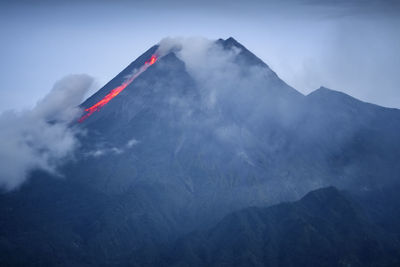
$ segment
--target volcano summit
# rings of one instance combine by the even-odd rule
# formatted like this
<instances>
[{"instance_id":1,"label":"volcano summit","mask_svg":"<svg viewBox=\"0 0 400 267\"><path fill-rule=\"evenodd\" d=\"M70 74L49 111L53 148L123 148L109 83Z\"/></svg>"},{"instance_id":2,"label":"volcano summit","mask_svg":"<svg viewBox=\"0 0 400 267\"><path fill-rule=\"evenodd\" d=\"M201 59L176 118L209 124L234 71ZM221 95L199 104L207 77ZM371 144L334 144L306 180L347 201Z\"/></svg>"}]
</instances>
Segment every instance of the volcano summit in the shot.
<instances>
[{"instance_id":1,"label":"volcano summit","mask_svg":"<svg viewBox=\"0 0 400 267\"><path fill-rule=\"evenodd\" d=\"M286 266L397 265L399 258L400 215L388 216L399 210L399 198L393 192L400 180L400 111L363 102L345 94L322 87L308 95L303 95L287 84L266 64L233 38L210 41L199 39L165 39L148 50L81 105L84 112L80 120L73 125L87 134L79 136L80 145L74 160L63 163L59 171L65 177L60 179L40 170L31 173L29 181L20 188L0 195L0 251L0 265L63 266ZM371 198L378 200L370 205Z\"/></svg>"}]
</instances>

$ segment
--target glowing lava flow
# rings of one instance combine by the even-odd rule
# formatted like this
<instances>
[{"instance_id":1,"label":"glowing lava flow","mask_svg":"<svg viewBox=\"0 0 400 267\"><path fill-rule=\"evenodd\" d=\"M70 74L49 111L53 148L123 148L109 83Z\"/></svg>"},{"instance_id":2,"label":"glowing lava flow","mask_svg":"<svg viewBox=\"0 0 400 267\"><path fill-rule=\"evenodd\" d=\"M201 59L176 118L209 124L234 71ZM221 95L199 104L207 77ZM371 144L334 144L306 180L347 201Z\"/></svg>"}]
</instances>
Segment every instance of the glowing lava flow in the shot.
<instances>
[{"instance_id":1,"label":"glowing lava flow","mask_svg":"<svg viewBox=\"0 0 400 267\"><path fill-rule=\"evenodd\" d=\"M139 70L128 79L125 81L119 86L113 89L102 99L92 106L84 110L88 112L82 116L77 122L81 123L90 116L96 111L98 111L112 99L120 93L131 83L142 73L150 66L156 62L157 60L157 56L153 55L152 55L150 59L147 61L145 63Z\"/></svg>"}]
</instances>

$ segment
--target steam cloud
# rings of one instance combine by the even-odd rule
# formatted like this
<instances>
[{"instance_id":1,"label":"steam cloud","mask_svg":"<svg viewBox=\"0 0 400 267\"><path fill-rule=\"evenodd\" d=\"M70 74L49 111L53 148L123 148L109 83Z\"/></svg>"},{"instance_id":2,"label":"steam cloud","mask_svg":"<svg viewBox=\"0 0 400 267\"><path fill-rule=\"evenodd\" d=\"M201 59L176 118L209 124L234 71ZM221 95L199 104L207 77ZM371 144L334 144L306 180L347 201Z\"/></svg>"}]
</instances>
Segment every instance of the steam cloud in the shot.
<instances>
[{"instance_id":1,"label":"steam cloud","mask_svg":"<svg viewBox=\"0 0 400 267\"><path fill-rule=\"evenodd\" d=\"M220 112L230 112L230 110L234 110L241 115L243 120L253 122L253 124L259 124L264 115L268 113L266 109L267 105L271 100L269 92L271 87L278 88L283 84L270 84L268 83L276 78L270 76L276 75L270 69L260 65L249 66L245 68L237 61L238 55L242 50L234 46L229 49L225 49L213 40L197 37L191 38L166 38L160 41L159 45L158 53L162 56L167 53L173 51L185 64L186 69L200 87L199 93L201 94L201 109L211 114L209 121L203 121L199 122L197 118L190 121L190 117L185 123L189 123L194 120L196 124L202 124L201 128L213 129L217 138L230 141L237 142L235 139L249 140L249 136L246 134L247 130L239 127L232 121L227 121L225 116ZM178 95L172 95L169 103L175 103L181 107L181 114L190 114L194 113L191 108L197 104L190 104L191 99L183 98ZM285 120L293 111L282 105L280 109L280 119Z\"/></svg>"},{"instance_id":2,"label":"steam cloud","mask_svg":"<svg viewBox=\"0 0 400 267\"><path fill-rule=\"evenodd\" d=\"M129 149L136 145L140 142L134 138L130 139L124 146L118 147L112 146L114 147L105 147L97 148L97 149L86 152L85 155L91 157L98 157L112 154L117 155L121 154L125 152ZM101 144L99 145L103 146L105 145Z\"/></svg>"},{"instance_id":3,"label":"steam cloud","mask_svg":"<svg viewBox=\"0 0 400 267\"><path fill-rule=\"evenodd\" d=\"M16 111L7 111L0 114L0 186L8 190L14 189L20 185L27 179L29 172L35 169L42 169L57 175L56 169L61 160L72 156L73 151L79 144L76 136L79 132L69 124L81 114L81 110L77 107L81 102L83 98L94 81L90 76L82 74L83 75L71 75L64 78L57 82L49 93L41 100L36 105L32 110Z\"/></svg>"},{"instance_id":4,"label":"steam cloud","mask_svg":"<svg viewBox=\"0 0 400 267\"><path fill-rule=\"evenodd\" d=\"M224 47L221 43L205 39L179 38L167 38L160 41L158 53L162 56L172 51L185 63L185 69L195 81L196 86L193 94L171 93L166 101L177 109L180 120L173 121L186 132L177 144L175 154L185 149L186 136L207 136L207 139L197 139L205 144L201 149L212 155L222 155L221 151L227 151L231 155L228 161L233 163L229 168L234 168L238 179L249 176L264 177L253 184L246 184L247 188L252 188L265 191L265 199L269 201L294 199L302 195L305 191L324 186L328 183L317 176L304 178L297 172L289 177L284 173L273 173L277 165L286 160L285 155L281 159L278 155L288 144L285 134L291 130L290 126L299 121L297 115L302 115L304 106L299 105L305 96L293 89L284 82L268 67L254 60L249 64L244 60L253 60L248 52L235 45ZM247 201L248 197L243 190L243 195L235 192L235 199ZM344 143L347 138L351 136L351 128L348 135L344 135L339 144ZM248 166L241 169L236 166ZM264 151L260 155L257 151Z\"/></svg>"}]
</instances>

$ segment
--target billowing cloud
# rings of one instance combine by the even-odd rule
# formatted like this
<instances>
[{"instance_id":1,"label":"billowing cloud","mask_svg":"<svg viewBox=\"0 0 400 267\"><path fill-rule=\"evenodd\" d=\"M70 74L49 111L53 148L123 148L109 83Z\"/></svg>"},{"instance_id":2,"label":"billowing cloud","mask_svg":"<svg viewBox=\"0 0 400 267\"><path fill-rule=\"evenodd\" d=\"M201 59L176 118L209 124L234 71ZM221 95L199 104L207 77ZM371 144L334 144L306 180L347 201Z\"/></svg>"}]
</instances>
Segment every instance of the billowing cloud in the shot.
<instances>
[{"instance_id":1,"label":"billowing cloud","mask_svg":"<svg viewBox=\"0 0 400 267\"><path fill-rule=\"evenodd\" d=\"M60 160L71 156L74 150L79 144L77 137L78 130L71 126L71 122L75 120L80 114L80 110L78 106L92 84L93 79L87 75L71 75L62 79L56 83L51 91L42 99L37 104L33 109L21 111L7 111L0 114L0 186L9 190L18 187L27 179L29 172L35 169L42 169L55 174Z\"/></svg>"},{"instance_id":2,"label":"billowing cloud","mask_svg":"<svg viewBox=\"0 0 400 267\"><path fill-rule=\"evenodd\" d=\"M247 116L257 116L264 113L266 104L269 96L267 93L270 87L281 85L269 85L270 82L275 80L275 74L269 68L264 65L254 64L246 64L243 66L242 62L238 62L238 55L242 52L241 48L237 46L233 46L226 50L222 45L215 41L202 38L166 38L161 41L159 49L161 55L173 50L177 56L185 63L186 70L195 80L199 88L198 92L201 96L203 108L211 112L215 112L212 118L218 119L220 110L232 108ZM179 96L171 96L171 102L178 104L189 101L188 99L178 100ZM225 125L213 125L215 129L220 126L224 128L229 127ZM180 105L184 109L186 106Z\"/></svg>"}]
</instances>

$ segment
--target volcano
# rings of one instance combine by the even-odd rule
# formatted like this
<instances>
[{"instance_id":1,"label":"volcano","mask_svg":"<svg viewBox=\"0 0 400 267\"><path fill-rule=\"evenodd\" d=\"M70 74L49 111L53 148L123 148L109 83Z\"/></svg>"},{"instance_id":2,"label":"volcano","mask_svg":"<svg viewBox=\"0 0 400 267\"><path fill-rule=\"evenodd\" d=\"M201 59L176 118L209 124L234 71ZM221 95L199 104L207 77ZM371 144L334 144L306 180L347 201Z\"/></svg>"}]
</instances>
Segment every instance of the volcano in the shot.
<instances>
[{"instance_id":1,"label":"volcano","mask_svg":"<svg viewBox=\"0 0 400 267\"><path fill-rule=\"evenodd\" d=\"M370 262L384 265L398 262L400 228L389 218L387 209L398 210L396 194L382 194L383 190L391 190L400 180L400 111L363 102L343 93L322 87L308 95L303 95L287 84L265 63L233 38L196 44L168 40L152 47L128 66L81 105L84 112L76 125L86 133L80 137L81 145L73 161L66 162L60 167L61 179L39 170L32 173L29 181L18 190L0 195L0 244L0 265L61 266L229 266L259 266L284 266L299 263L336 267L325 262L341 262L365 267L366 261L356 260L365 253L378 252ZM301 247L315 241L311 247L318 256L318 244L324 244L322 253L346 241L342 231L356 231L356 224L363 228L347 240L354 245L313 261L305 261L308 252L293 249L291 241L302 237ZM293 204L276 204L299 199L310 191L329 186L333 186L345 191L329 188L310 195ZM358 246L363 246L363 236L368 236L368 250L357 250ZM366 205L371 198L380 199L383 205ZM278 261L279 255L286 255L293 251L287 261ZM266 258L261 251L266 248L273 253ZM291 219L280 226L282 216ZM266 210L249 207L264 207L276 205ZM321 198L327 205L324 213ZM242 253L235 253L237 247Z\"/></svg>"}]
</instances>

